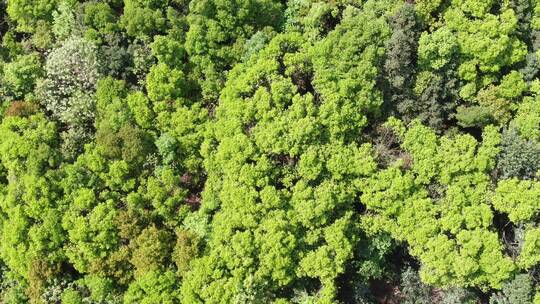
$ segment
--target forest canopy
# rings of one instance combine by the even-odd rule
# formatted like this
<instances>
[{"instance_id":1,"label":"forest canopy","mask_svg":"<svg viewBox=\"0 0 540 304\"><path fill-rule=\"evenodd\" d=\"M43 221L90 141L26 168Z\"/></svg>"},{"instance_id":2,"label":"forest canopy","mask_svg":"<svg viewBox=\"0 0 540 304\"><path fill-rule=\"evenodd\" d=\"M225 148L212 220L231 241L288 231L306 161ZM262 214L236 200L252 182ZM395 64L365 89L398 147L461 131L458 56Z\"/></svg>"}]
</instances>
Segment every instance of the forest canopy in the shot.
<instances>
[{"instance_id":1,"label":"forest canopy","mask_svg":"<svg viewBox=\"0 0 540 304\"><path fill-rule=\"evenodd\" d=\"M198 303L353 304L383 303L428 304L540 304L540 0L0 0L0 304L69 304L194 304Z\"/></svg>"}]
</instances>

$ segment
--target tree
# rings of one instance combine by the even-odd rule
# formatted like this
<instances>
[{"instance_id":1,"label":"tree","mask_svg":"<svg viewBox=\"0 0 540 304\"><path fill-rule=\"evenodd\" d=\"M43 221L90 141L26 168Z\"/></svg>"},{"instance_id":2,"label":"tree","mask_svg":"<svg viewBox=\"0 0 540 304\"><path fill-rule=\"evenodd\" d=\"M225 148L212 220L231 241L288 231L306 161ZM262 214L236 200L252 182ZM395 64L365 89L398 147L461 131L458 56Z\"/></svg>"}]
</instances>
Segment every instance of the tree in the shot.
<instances>
[{"instance_id":1,"label":"tree","mask_svg":"<svg viewBox=\"0 0 540 304\"><path fill-rule=\"evenodd\" d=\"M426 21L430 23L433 23L433 18L432 16L436 13L437 13L439 8L443 2L442 0L419 0L415 2L416 4L416 9L420 16Z\"/></svg>"},{"instance_id":2,"label":"tree","mask_svg":"<svg viewBox=\"0 0 540 304\"><path fill-rule=\"evenodd\" d=\"M84 273L89 272L93 264L98 262L111 253L118 245L117 229L115 226L114 220L116 213L114 202L110 200L101 203L97 201L91 189L82 189L74 193L77 197L64 216L62 226L68 233L70 244L67 249L66 255L77 271Z\"/></svg>"},{"instance_id":3,"label":"tree","mask_svg":"<svg viewBox=\"0 0 540 304\"><path fill-rule=\"evenodd\" d=\"M54 0L40 0L36 1L32 0L15 0L8 3L6 10L10 19L16 22L18 31L33 33L34 26L38 20L42 20L50 22L52 19L52 13L58 1Z\"/></svg>"},{"instance_id":4,"label":"tree","mask_svg":"<svg viewBox=\"0 0 540 304\"><path fill-rule=\"evenodd\" d=\"M155 34L160 33L166 29L166 19L163 11L167 6L169 2L168 0L124 0L124 13L120 19L120 23L126 31L127 34L131 36L143 39L149 39Z\"/></svg>"},{"instance_id":5,"label":"tree","mask_svg":"<svg viewBox=\"0 0 540 304\"><path fill-rule=\"evenodd\" d=\"M180 69L172 69L164 63L160 63L151 67L147 77L146 84L149 98L156 103L164 103L176 100L185 96L186 88L185 82L186 82L184 74ZM159 112L159 107L155 112Z\"/></svg>"},{"instance_id":6,"label":"tree","mask_svg":"<svg viewBox=\"0 0 540 304\"><path fill-rule=\"evenodd\" d=\"M94 94L100 73L100 69L97 59L96 47L85 39L73 37L67 40L58 48L53 51L48 55L45 68L47 77L38 83L37 94L42 105L51 113L52 117L66 126L68 130L62 134L64 155L68 158L73 158L82 151L83 145L91 139L92 126L94 118L95 106Z\"/></svg>"},{"instance_id":7,"label":"tree","mask_svg":"<svg viewBox=\"0 0 540 304\"><path fill-rule=\"evenodd\" d=\"M171 255L172 248L171 243L172 236L168 234L165 230L159 230L154 225L144 229L137 238L132 241L132 257L130 262L135 266L135 276L138 277L143 276L148 273L161 271L166 264L167 257Z\"/></svg>"},{"instance_id":8,"label":"tree","mask_svg":"<svg viewBox=\"0 0 540 304\"><path fill-rule=\"evenodd\" d=\"M443 294L442 302L440 303L447 304L473 304L478 303L479 299L477 295L469 290L461 288L450 288L452 289L445 290Z\"/></svg>"},{"instance_id":9,"label":"tree","mask_svg":"<svg viewBox=\"0 0 540 304\"><path fill-rule=\"evenodd\" d=\"M517 102L521 96L527 89L527 85L523 79L523 77L518 71L513 71L503 77L500 84L496 86L491 85L479 91L475 99L476 105L468 107L458 107L457 115L458 123L464 127L484 126L490 123L505 125L511 120L513 111Z\"/></svg>"},{"instance_id":10,"label":"tree","mask_svg":"<svg viewBox=\"0 0 540 304\"><path fill-rule=\"evenodd\" d=\"M458 73L460 78L467 83L461 89L460 96L469 101L478 90L497 80L502 69L511 66L524 60L527 53L526 44L520 40L517 34L517 19L513 10L509 9L502 9L498 15L491 14L490 10L494 4L490 1L453 1L449 8L443 13L445 25L433 33L425 36L424 40L420 39L420 54L423 47L423 41L427 42L432 39L427 36L445 34L445 36L454 36L458 39L452 39L459 45L458 49L453 48L446 41L435 48L445 47L437 52L441 55L457 51L459 63ZM434 67L440 66L444 61L431 57L429 64Z\"/></svg>"},{"instance_id":11,"label":"tree","mask_svg":"<svg viewBox=\"0 0 540 304\"><path fill-rule=\"evenodd\" d=\"M3 68L3 76L2 83L7 95L14 99L24 99L27 95L29 100L32 99L34 89L37 79L42 76L43 72L40 60L37 54L31 54L27 55L22 55L16 58L15 61L5 64Z\"/></svg>"},{"instance_id":12,"label":"tree","mask_svg":"<svg viewBox=\"0 0 540 304\"><path fill-rule=\"evenodd\" d=\"M382 102L382 95L375 85L389 29L383 18L377 18L372 12L363 12L349 6L341 23L323 40L310 47L298 33L278 34L268 46L231 71L216 111L216 122L211 125L212 136L204 144L206 171L210 173L206 183L201 212L212 214L212 231L203 255L194 261L182 284L182 299L189 302L217 303L238 301L263 302L293 299L287 291L294 287L302 287L309 293L317 293L322 303L335 301L338 290L337 278L346 272L355 255L360 254L361 235L352 202L358 201L360 189L355 186L363 176L369 175L375 168L369 146L353 139L367 123L367 115L376 114ZM352 61L340 60L345 56ZM366 278L375 274L365 273Z\"/></svg>"},{"instance_id":13,"label":"tree","mask_svg":"<svg viewBox=\"0 0 540 304\"><path fill-rule=\"evenodd\" d=\"M126 293L124 299L124 303L158 304L159 303L169 304L180 303L180 298L178 294L178 288L174 274L171 272L160 273L155 271L147 273L147 274L139 279L133 284L129 288Z\"/></svg>"},{"instance_id":14,"label":"tree","mask_svg":"<svg viewBox=\"0 0 540 304\"><path fill-rule=\"evenodd\" d=\"M52 30L56 38L61 41L66 39L72 35L79 34L76 32L80 32L80 29L75 19L76 19L75 12L78 7L78 3L75 1L69 0L59 1L58 8L53 13L53 19Z\"/></svg>"},{"instance_id":15,"label":"tree","mask_svg":"<svg viewBox=\"0 0 540 304\"><path fill-rule=\"evenodd\" d=\"M80 93L79 97L91 94L95 91L98 79L100 75L95 46L91 43L81 38L72 38L64 42L62 46L56 49L48 55L46 65L46 79L39 84L39 96L44 107L51 112L54 117L64 123L76 125L85 122L92 122L94 109L94 105L86 103L78 104L79 98L75 95ZM83 121L77 121L75 117L81 117Z\"/></svg>"},{"instance_id":16,"label":"tree","mask_svg":"<svg viewBox=\"0 0 540 304\"><path fill-rule=\"evenodd\" d=\"M540 229L536 228L530 228L525 231L523 246L521 250L518 262L521 267L525 269L529 269L537 265L540 260Z\"/></svg>"},{"instance_id":17,"label":"tree","mask_svg":"<svg viewBox=\"0 0 540 304\"><path fill-rule=\"evenodd\" d=\"M496 233L490 230L493 224L493 214L490 207L490 182L489 173L495 165L494 159L499 150L500 136L493 127L484 129L482 145L469 135L459 135L454 138L444 137L438 138L434 132L415 121L407 128L398 121L390 120L390 124L402 140L402 156L396 163L365 180L364 191L361 199L368 209L377 212L373 217L364 217L365 224L372 229L379 229L391 233L393 237L408 244L412 255L417 257L421 262L420 275L424 282L438 286L489 287L500 288L503 282L509 278L515 268L511 259L503 254L501 244Z\"/></svg>"},{"instance_id":18,"label":"tree","mask_svg":"<svg viewBox=\"0 0 540 304\"><path fill-rule=\"evenodd\" d=\"M418 67L420 70L417 75L414 90L416 98L422 106L418 118L425 123L436 129L440 129L443 125L451 116L455 109L460 86L462 85L457 74L458 46L457 39L451 31L445 27L441 27L431 33L423 32L420 37L418 44Z\"/></svg>"},{"instance_id":19,"label":"tree","mask_svg":"<svg viewBox=\"0 0 540 304\"><path fill-rule=\"evenodd\" d=\"M391 108L395 108L399 114L409 121L415 117L416 108L418 108L418 104L414 102L413 90L416 62L416 57L420 32L419 22L413 5L405 4L396 14L391 20L392 36L388 42L384 70L388 87L386 94L386 102L389 103Z\"/></svg>"},{"instance_id":20,"label":"tree","mask_svg":"<svg viewBox=\"0 0 540 304\"><path fill-rule=\"evenodd\" d=\"M422 283L418 274L414 269L409 267L402 272L401 283L401 291L404 304L415 304L432 303L431 294L432 294L432 290L429 286Z\"/></svg>"},{"instance_id":21,"label":"tree","mask_svg":"<svg viewBox=\"0 0 540 304\"><path fill-rule=\"evenodd\" d=\"M0 141L0 156L7 179L2 183L0 196L1 226L0 254L3 262L8 266L20 286L26 293L32 303L39 303L40 293L48 282L59 275L59 267L65 258L61 248L65 239L65 234L60 225L61 213L63 209L62 203L59 199L60 193L58 186L59 177L55 170L59 163L58 142L55 124L47 121L41 113L27 117L21 117L13 116L4 118L0 126L3 135Z\"/></svg>"},{"instance_id":22,"label":"tree","mask_svg":"<svg viewBox=\"0 0 540 304\"><path fill-rule=\"evenodd\" d=\"M155 36L153 43L149 46L152 50L152 54L157 58L160 63L163 63L170 67L176 67L181 68L185 61L185 51L184 46L181 41L176 40L174 36Z\"/></svg>"},{"instance_id":23,"label":"tree","mask_svg":"<svg viewBox=\"0 0 540 304\"><path fill-rule=\"evenodd\" d=\"M497 186L494 197L492 199L493 205L495 209L508 214L509 217L512 222L517 223L523 221L528 221L532 219L536 216L538 207L536 200L540 195L540 183L533 181L522 181L515 179L504 180L500 181Z\"/></svg>"},{"instance_id":24,"label":"tree","mask_svg":"<svg viewBox=\"0 0 540 304\"><path fill-rule=\"evenodd\" d=\"M513 280L506 283L503 288L501 293L497 293L490 298L489 303L492 304L501 304L528 303L532 303L533 292L531 279L528 274L517 274Z\"/></svg>"},{"instance_id":25,"label":"tree","mask_svg":"<svg viewBox=\"0 0 540 304\"><path fill-rule=\"evenodd\" d=\"M103 35L110 34L117 30L116 18L115 13L111 7L108 3L100 2L89 2L84 4L84 24L87 26Z\"/></svg>"},{"instance_id":26,"label":"tree","mask_svg":"<svg viewBox=\"0 0 540 304\"><path fill-rule=\"evenodd\" d=\"M537 174L540 169L540 146L537 142L523 139L515 129L510 129L503 132L502 136L501 151L498 158L497 168L502 179L514 178L529 179L533 179Z\"/></svg>"},{"instance_id":27,"label":"tree","mask_svg":"<svg viewBox=\"0 0 540 304\"><path fill-rule=\"evenodd\" d=\"M517 112L512 122L513 126L518 129L521 135L524 139L533 140L537 142L540 140L540 133L539 129L540 123L540 111L538 105L540 105L540 99L534 98L526 97L521 104L519 104Z\"/></svg>"},{"instance_id":28,"label":"tree","mask_svg":"<svg viewBox=\"0 0 540 304\"><path fill-rule=\"evenodd\" d=\"M200 237L193 233L188 230L180 230L176 232L177 238L173 254L173 259L177 267L178 273L181 277L187 273L190 269L191 261L198 257L200 249L199 250Z\"/></svg>"},{"instance_id":29,"label":"tree","mask_svg":"<svg viewBox=\"0 0 540 304\"><path fill-rule=\"evenodd\" d=\"M540 0L80 0L0 0L0 303L116 304L121 303L349 303L364 304L378 302L467 304L480 303L540 303L540 84Z\"/></svg>"},{"instance_id":30,"label":"tree","mask_svg":"<svg viewBox=\"0 0 540 304\"><path fill-rule=\"evenodd\" d=\"M280 22L282 8L279 1L267 0L230 1L222 0L205 0L191 2L187 19L189 27L186 37L186 50L195 69L205 100L212 102L216 100L223 85L225 78L223 73L231 69L233 65L239 62L242 57L242 51L245 41L259 30L263 30L266 26L277 28Z\"/></svg>"}]
</instances>

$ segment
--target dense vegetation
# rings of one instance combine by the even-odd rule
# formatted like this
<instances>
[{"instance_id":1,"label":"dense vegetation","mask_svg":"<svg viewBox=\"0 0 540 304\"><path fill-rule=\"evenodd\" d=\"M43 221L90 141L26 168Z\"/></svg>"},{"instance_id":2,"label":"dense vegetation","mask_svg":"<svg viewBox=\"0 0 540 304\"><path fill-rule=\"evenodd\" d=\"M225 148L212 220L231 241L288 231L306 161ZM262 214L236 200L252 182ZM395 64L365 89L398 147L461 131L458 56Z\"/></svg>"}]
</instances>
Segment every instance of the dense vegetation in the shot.
<instances>
[{"instance_id":1,"label":"dense vegetation","mask_svg":"<svg viewBox=\"0 0 540 304\"><path fill-rule=\"evenodd\" d=\"M63 304L114 303L172 304L177 303L284 303L540 304L540 0L160 0L2 0L0 10L0 303L59 303Z\"/></svg>"}]
</instances>

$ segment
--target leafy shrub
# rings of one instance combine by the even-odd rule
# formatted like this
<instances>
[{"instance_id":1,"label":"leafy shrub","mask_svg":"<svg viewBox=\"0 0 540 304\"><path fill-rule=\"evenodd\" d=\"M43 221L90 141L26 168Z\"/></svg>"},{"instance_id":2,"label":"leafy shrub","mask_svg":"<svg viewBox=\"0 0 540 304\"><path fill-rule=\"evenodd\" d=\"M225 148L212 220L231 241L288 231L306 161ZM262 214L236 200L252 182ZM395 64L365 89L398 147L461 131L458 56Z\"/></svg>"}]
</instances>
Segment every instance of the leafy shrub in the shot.
<instances>
[{"instance_id":1,"label":"leafy shrub","mask_svg":"<svg viewBox=\"0 0 540 304\"><path fill-rule=\"evenodd\" d=\"M401 289L402 303L407 304L431 304L432 302L431 296L432 292L431 287L422 283L418 274L413 268L407 267L401 274Z\"/></svg>"},{"instance_id":2,"label":"leafy shrub","mask_svg":"<svg viewBox=\"0 0 540 304\"><path fill-rule=\"evenodd\" d=\"M517 274L514 279L505 283L501 292L496 293L490 298L489 303L492 304L519 304L532 303L533 297L533 288L531 278L528 274Z\"/></svg>"},{"instance_id":3,"label":"leafy shrub","mask_svg":"<svg viewBox=\"0 0 540 304\"><path fill-rule=\"evenodd\" d=\"M516 129L511 128L502 133L501 151L498 157L497 168L501 178L506 179L515 177L525 179L531 179L535 177L540 167L540 144L534 141L526 140L521 137Z\"/></svg>"},{"instance_id":4,"label":"leafy shrub","mask_svg":"<svg viewBox=\"0 0 540 304\"><path fill-rule=\"evenodd\" d=\"M3 77L2 82L3 89L7 95L14 99L21 99L28 95L32 96L37 79L43 75L42 65L37 54L31 54L27 55L22 55L16 58L15 61L5 64L3 68Z\"/></svg>"}]
</instances>

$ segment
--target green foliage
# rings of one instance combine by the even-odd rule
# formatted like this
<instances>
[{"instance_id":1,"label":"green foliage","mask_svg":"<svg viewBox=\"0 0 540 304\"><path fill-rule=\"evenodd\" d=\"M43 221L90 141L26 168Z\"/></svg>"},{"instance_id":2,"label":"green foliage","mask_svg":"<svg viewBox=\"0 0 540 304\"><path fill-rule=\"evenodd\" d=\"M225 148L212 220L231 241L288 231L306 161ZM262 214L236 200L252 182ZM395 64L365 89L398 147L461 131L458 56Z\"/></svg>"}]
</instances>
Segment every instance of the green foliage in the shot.
<instances>
[{"instance_id":1,"label":"green foliage","mask_svg":"<svg viewBox=\"0 0 540 304\"><path fill-rule=\"evenodd\" d=\"M437 12L437 10L441 5L444 2L441 0L419 0L415 2L416 9L420 16L426 21L431 21L433 13Z\"/></svg>"},{"instance_id":2,"label":"green foliage","mask_svg":"<svg viewBox=\"0 0 540 304\"><path fill-rule=\"evenodd\" d=\"M148 272L148 273L134 282L127 291L124 298L124 303L158 304L169 304L180 303L180 300L178 292L178 288L174 274L171 272L160 273L162 272Z\"/></svg>"},{"instance_id":3,"label":"green foliage","mask_svg":"<svg viewBox=\"0 0 540 304\"><path fill-rule=\"evenodd\" d=\"M531 179L535 177L540 169L540 146L538 142L525 140L515 129L506 130L502 135L502 139L501 152L498 157L498 162L497 166L501 179L514 178Z\"/></svg>"},{"instance_id":4,"label":"green foliage","mask_svg":"<svg viewBox=\"0 0 540 304\"><path fill-rule=\"evenodd\" d=\"M494 123L494 119L493 119L491 110L485 107L474 105L476 106L467 106L469 107L459 106L456 110L456 117L459 122L459 125L466 128L479 126L482 127Z\"/></svg>"},{"instance_id":5,"label":"green foliage","mask_svg":"<svg viewBox=\"0 0 540 304\"><path fill-rule=\"evenodd\" d=\"M42 20L38 20L35 26L35 31L32 37L32 44L37 48L43 50L51 48L53 44L53 36L51 32L51 25L45 21Z\"/></svg>"},{"instance_id":6,"label":"green foliage","mask_svg":"<svg viewBox=\"0 0 540 304\"><path fill-rule=\"evenodd\" d=\"M535 217L540 207L538 200L540 197L540 183L536 181L521 181L517 179L502 180L498 185L492 200L494 208L497 210L508 214L511 221L515 223L523 221L529 221Z\"/></svg>"},{"instance_id":7,"label":"green foliage","mask_svg":"<svg viewBox=\"0 0 540 304\"><path fill-rule=\"evenodd\" d=\"M28 299L24 292L23 288L15 281L14 282L13 280L12 285L4 284L4 282L3 281L2 288L2 296L1 298L4 303L9 304L20 304L27 303Z\"/></svg>"},{"instance_id":8,"label":"green foliage","mask_svg":"<svg viewBox=\"0 0 540 304\"><path fill-rule=\"evenodd\" d=\"M62 225L67 232L72 246L66 250L66 254L70 261L79 272L88 272L92 263L95 263L110 253L118 244L117 234L114 220L116 213L112 200L102 203L97 203L93 193L87 189L80 189L77 194L77 198L69 209L64 217Z\"/></svg>"},{"instance_id":9,"label":"green foliage","mask_svg":"<svg viewBox=\"0 0 540 304\"><path fill-rule=\"evenodd\" d=\"M456 106L455 100L461 83L458 79L457 70L457 60L459 47L455 36L447 27L442 27L428 34L426 31L422 33L418 42L418 48L417 57L419 70L414 88L415 98L413 102L417 100L423 106L416 111L419 119L430 126L440 130L444 122L450 118ZM415 106L409 104L409 107L414 109Z\"/></svg>"},{"instance_id":10,"label":"green foliage","mask_svg":"<svg viewBox=\"0 0 540 304\"><path fill-rule=\"evenodd\" d=\"M147 76L149 70L155 62L153 56L152 56L150 47L146 43L142 42L138 42L130 45L129 54L132 63L132 67L130 67L130 71L136 78L137 85L142 86Z\"/></svg>"},{"instance_id":11,"label":"green foliage","mask_svg":"<svg viewBox=\"0 0 540 304\"><path fill-rule=\"evenodd\" d=\"M135 276L138 277L147 273L161 270L161 268L165 263L165 259L169 256L172 249L171 246L171 236L166 233L166 231L159 230L154 226L150 226L142 231L140 235L135 239L133 241L133 249L131 261L135 268Z\"/></svg>"},{"instance_id":12,"label":"green foliage","mask_svg":"<svg viewBox=\"0 0 540 304\"><path fill-rule=\"evenodd\" d=\"M75 290L71 289L67 289L62 295L61 302L63 304L82 304L82 298L80 294Z\"/></svg>"},{"instance_id":13,"label":"green foliage","mask_svg":"<svg viewBox=\"0 0 540 304\"><path fill-rule=\"evenodd\" d=\"M455 0L443 14L444 25L431 34L424 34L420 40L419 53L421 64L439 69L450 62L459 62L459 77L468 83L462 87L460 94L464 99L472 99L477 91L497 79L496 75L504 68L523 61L527 53L526 44L522 42L517 34L518 20L513 10L503 7L498 14L489 13L494 5L493 1L470 1L466 0L460 1Z\"/></svg>"},{"instance_id":14,"label":"green foliage","mask_svg":"<svg viewBox=\"0 0 540 304\"><path fill-rule=\"evenodd\" d=\"M59 162L58 153L56 149L58 142L56 130L54 123L47 121L43 115L34 115L29 117L7 117L1 122L0 129L3 135L0 144L0 154L2 166L10 180L18 180L7 185L3 186L0 196L1 225L1 239L0 254L3 261L9 268L14 278L20 286L10 290L8 297L12 297L11 301L18 304L20 297L18 289L24 290L32 302L36 302L40 295L46 282L58 274L58 266L64 259L62 248L65 239L65 235L60 224L63 207L59 200L58 177L54 170Z\"/></svg>"},{"instance_id":15,"label":"green foliage","mask_svg":"<svg viewBox=\"0 0 540 304\"><path fill-rule=\"evenodd\" d=\"M346 17L338 27L323 40L312 48L314 73L313 80L313 85L317 93L324 102L319 109L323 125L327 127L331 137L338 139L343 139L354 134L367 123L367 115L377 115L383 102L381 92L376 89L376 75L381 64L385 41L389 36L389 28L383 18L377 18L370 12L360 13L350 6L344 13ZM301 81L302 74L297 76L293 73L292 77L301 91L306 90ZM351 58L351 61L342 61L343 56ZM363 44L362 52L358 53L357 48ZM376 43L364 44L371 39ZM298 65L306 64L299 61Z\"/></svg>"},{"instance_id":16,"label":"green foliage","mask_svg":"<svg viewBox=\"0 0 540 304\"><path fill-rule=\"evenodd\" d=\"M269 41L274 37L276 33L269 27L267 27L262 30L255 33L245 42L244 47L244 54L242 58L243 62L247 61L251 56L256 54L259 51L264 48Z\"/></svg>"},{"instance_id":17,"label":"green foliage","mask_svg":"<svg viewBox=\"0 0 540 304\"><path fill-rule=\"evenodd\" d=\"M151 68L148 74L146 82L147 84L148 97L154 102L168 102L184 96L186 88L184 73L180 70L171 68L167 65L163 63L159 63Z\"/></svg>"},{"instance_id":18,"label":"green foliage","mask_svg":"<svg viewBox=\"0 0 540 304\"><path fill-rule=\"evenodd\" d=\"M532 299L533 291L531 279L528 274L518 274L514 279L505 284L503 288L501 293L498 293L492 296L489 301L490 304L503 304L532 303Z\"/></svg>"},{"instance_id":19,"label":"green foliage","mask_svg":"<svg viewBox=\"0 0 540 304\"><path fill-rule=\"evenodd\" d=\"M376 70L369 67L380 62L384 40L389 34L383 19L374 19L372 14L359 12L351 7L340 25L323 40L312 47L306 46L301 36L294 33L276 36L267 47L231 72L216 112L217 121L212 130L214 139L207 141L208 157L205 168L213 174L208 177L203 210L216 210L213 220L214 230L209 239L209 252L193 262L193 268L187 275L182 286L183 300L212 303L246 300L266 302L276 300L275 294L308 278L319 281L322 287L319 293L320 301L330 302L335 299L337 288L334 281L340 273L344 273L354 254L354 248L359 242L357 222L351 205L346 203L359 195L359 189L350 186L375 169L375 163L369 155L369 146L347 141L349 137L365 125L367 113L376 112L381 104L381 93L375 89ZM376 38L379 44L365 44L361 53L355 52L357 45L371 40ZM342 62L342 55L356 59L351 62ZM241 261L254 261L247 264Z\"/></svg>"},{"instance_id":20,"label":"green foliage","mask_svg":"<svg viewBox=\"0 0 540 304\"><path fill-rule=\"evenodd\" d=\"M64 40L73 34L75 34L78 30L75 18L75 11L77 7L77 2L72 1L68 0L64 0L59 2L57 10L53 12L53 20L52 31L58 40Z\"/></svg>"},{"instance_id":21,"label":"green foliage","mask_svg":"<svg viewBox=\"0 0 540 304\"><path fill-rule=\"evenodd\" d=\"M2 55L7 58L12 57L12 58L22 54L23 50L22 43L16 39L15 35L15 31L11 28L10 30L4 33L2 39Z\"/></svg>"},{"instance_id":22,"label":"green foliage","mask_svg":"<svg viewBox=\"0 0 540 304\"><path fill-rule=\"evenodd\" d=\"M125 37L123 37L117 33L103 35L102 39L95 37L91 39L104 44L99 47L98 56L103 74L117 78L124 79L129 79L132 77L139 77L134 73L138 71L131 65L134 65L135 53L134 49L130 46L125 46ZM148 55L145 59L150 60Z\"/></svg>"},{"instance_id":23,"label":"green foliage","mask_svg":"<svg viewBox=\"0 0 540 304\"><path fill-rule=\"evenodd\" d=\"M0 147L0 151L2 162L2 168L8 172L16 173L25 171L38 176L42 174L47 166L53 166L57 165L57 151L53 148L57 145L57 140L55 124L46 120L43 115L36 115L28 117L6 117L2 122L1 126L3 135Z\"/></svg>"},{"instance_id":24,"label":"green foliage","mask_svg":"<svg viewBox=\"0 0 540 304\"><path fill-rule=\"evenodd\" d=\"M519 265L524 268L529 269L535 265L540 261L540 229L536 228L526 229L525 233L523 246L519 258Z\"/></svg>"},{"instance_id":25,"label":"green foliage","mask_svg":"<svg viewBox=\"0 0 540 304\"><path fill-rule=\"evenodd\" d=\"M505 75L498 86L489 86L479 91L476 97L476 105L468 107L460 107L456 116L459 124L465 127L484 126L490 123L507 124L512 117L512 112L515 107L515 101L526 91L527 87L522 75L518 71L513 71Z\"/></svg>"},{"instance_id":26,"label":"green foliage","mask_svg":"<svg viewBox=\"0 0 540 304\"><path fill-rule=\"evenodd\" d=\"M155 114L150 107L150 102L148 98L144 94L140 92L135 92L126 97L126 101L133 115L134 119L139 126L146 129L151 129L152 125Z\"/></svg>"},{"instance_id":27,"label":"green foliage","mask_svg":"<svg viewBox=\"0 0 540 304\"><path fill-rule=\"evenodd\" d=\"M176 233L177 238L173 254L173 259L178 271L178 274L181 276L185 275L190 269L190 265L192 260L199 256L199 249L200 237L193 233L189 231L185 230L181 230Z\"/></svg>"},{"instance_id":28,"label":"green foliage","mask_svg":"<svg viewBox=\"0 0 540 304\"><path fill-rule=\"evenodd\" d=\"M9 1L6 10L9 17L12 20L17 23L17 30L24 32L34 32L34 26L38 20L51 21L52 19L52 13L57 3L57 0L16 0L14 1Z\"/></svg>"},{"instance_id":29,"label":"green foliage","mask_svg":"<svg viewBox=\"0 0 540 304\"><path fill-rule=\"evenodd\" d=\"M115 23L116 18L113 10L108 3L100 2L88 2L84 7L84 24L89 27L97 31L102 34L109 34L115 31L117 26Z\"/></svg>"},{"instance_id":30,"label":"green foliage","mask_svg":"<svg viewBox=\"0 0 540 304\"><path fill-rule=\"evenodd\" d=\"M154 41L150 46L152 50L153 55L157 58L159 62L163 63L171 67L181 67L184 61L185 56L185 52L183 44L172 37L164 36L154 36Z\"/></svg>"},{"instance_id":31,"label":"green foliage","mask_svg":"<svg viewBox=\"0 0 540 304\"><path fill-rule=\"evenodd\" d=\"M107 120L100 125L99 124L96 136L96 140L98 147L102 152L104 156L113 159L120 159L135 167L142 164L144 161L148 152L152 150L152 144L146 132L131 124L125 124L117 130L114 130Z\"/></svg>"},{"instance_id":32,"label":"green foliage","mask_svg":"<svg viewBox=\"0 0 540 304\"><path fill-rule=\"evenodd\" d=\"M242 58L243 45L249 37L268 26L277 27L280 22L282 8L279 1L267 0L250 0L246 1L230 0L203 0L201 1L192 1L190 5L190 13L187 18L189 29L186 35L186 50L190 57L190 61L194 64L197 77L205 99L213 101L217 98L224 83L224 77L222 73L228 70Z\"/></svg>"},{"instance_id":33,"label":"green foliage","mask_svg":"<svg viewBox=\"0 0 540 304\"><path fill-rule=\"evenodd\" d=\"M391 119L390 123L403 140L402 147L406 154L393 165L366 180L362 200L370 210L376 211L378 215L366 219L366 224L393 234L399 240L407 241L411 254L418 257L422 263L420 273L424 282L443 286L491 286L497 288L509 277L515 267L510 259L503 254L501 244L496 234L491 231L493 215L489 205L490 185L489 172L493 169L500 139L494 128L486 128L483 137L481 145L469 135L460 135L453 138L445 137L437 138L434 132L415 121L407 130L398 122Z\"/></svg>"},{"instance_id":34,"label":"green foliage","mask_svg":"<svg viewBox=\"0 0 540 304\"><path fill-rule=\"evenodd\" d=\"M83 282L85 286L88 290L90 294L89 297L91 301L97 302L101 302L105 301L115 303L112 301L113 295L113 285L111 280L97 275L91 275L86 277L85 277Z\"/></svg>"},{"instance_id":35,"label":"green foliage","mask_svg":"<svg viewBox=\"0 0 540 304\"><path fill-rule=\"evenodd\" d=\"M458 42L457 38L449 28L445 27L442 27L429 34L427 32L423 32L419 40L418 57L420 66L421 66L435 70L440 70L452 63L457 57L459 50Z\"/></svg>"},{"instance_id":36,"label":"green foliage","mask_svg":"<svg viewBox=\"0 0 540 304\"><path fill-rule=\"evenodd\" d=\"M540 0L193 0L0 0L0 224L0 303L114 304L119 303L447 303L540 303L538 266L540 262L540 79Z\"/></svg>"},{"instance_id":37,"label":"green foliage","mask_svg":"<svg viewBox=\"0 0 540 304\"><path fill-rule=\"evenodd\" d=\"M3 74L2 85L6 95L7 95L14 99L22 99L24 98L31 99L37 78L42 77L43 71L39 57L35 54L30 54L28 55L22 55L18 57L12 62L8 63L3 66Z\"/></svg>"},{"instance_id":38,"label":"green foliage","mask_svg":"<svg viewBox=\"0 0 540 304\"><path fill-rule=\"evenodd\" d=\"M514 126L519 130L521 135L526 139L535 140L536 142L540 141L540 98L525 98L523 102L518 105L518 109L512 124Z\"/></svg>"},{"instance_id":39,"label":"green foliage","mask_svg":"<svg viewBox=\"0 0 540 304\"><path fill-rule=\"evenodd\" d=\"M167 5L169 1L167 0L146 1L134 0L124 0L124 13L121 18L120 21L121 26L125 29L127 34L131 36L143 39L147 39L158 33L162 32L165 29L166 21L163 10Z\"/></svg>"},{"instance_id":40,"label":"green foliage","mask_svg":"<svg viewBox=\"0 0 540 304\"><path fill-rule=\"evenodd\" d=\"M416 52L418 48L419 28L418 18L412 5L406 4L396 14L391 21L392 35L388 42L384 69L389 87L388 90L393 94L387 97L387 101L391 104L395 105L399 114L409 121L416 117L415 112L419 105L413 101L413 92L415 68Z\"/></svg>"}]
</instances>

